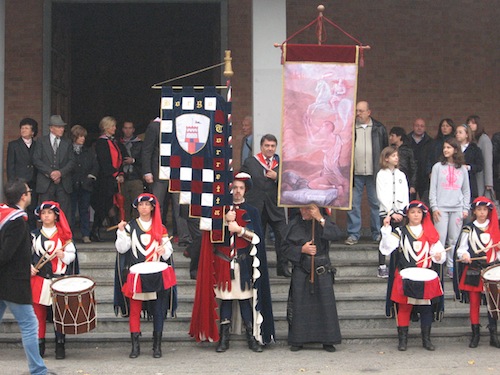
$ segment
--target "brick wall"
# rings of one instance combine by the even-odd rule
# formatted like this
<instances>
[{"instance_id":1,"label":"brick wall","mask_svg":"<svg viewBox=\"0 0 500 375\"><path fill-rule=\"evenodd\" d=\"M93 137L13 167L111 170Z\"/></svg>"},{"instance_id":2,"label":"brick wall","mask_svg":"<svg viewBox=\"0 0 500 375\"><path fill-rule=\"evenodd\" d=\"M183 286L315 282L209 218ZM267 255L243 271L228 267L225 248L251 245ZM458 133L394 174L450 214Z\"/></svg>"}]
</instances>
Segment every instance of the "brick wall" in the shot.
<instances>
[{"instance_id":1,"label":"brick wall","mask_svg":"<svg viewBox=\"0 0 500 375\"><path fill-rule=\"evenodd\" d=\"M35 0L25 0L21 1L7 0L5 6L6 15L5 36L5 108L4 121L5 125L4 146L11 140L19 137L19 121L25 117L31 117L38 121L41 128L42 104L42 43L43 1ZM6 152L6 146L3 151Z\"/></svg>"},{"instance_id":2,"label":"brick wall","mask_svg":"<svg viewBox=\"0 0 500 375\"><path fill-rule=\"evenodd\" d=\"M347 1L323 1L326 8L324 15L362 42L373 48L365 54L365 67L359 70L358 100L367 100L370 104L373 116L390 128L397 125L410 131L414 118L422 117L426 120L430 136L435 136L440 119L449 117L462 124L469 114L478 114L490 135L500 130L496 124L497 104L500 100L499 79L500 50L498 43L500 28L498 21L500 12L497 2L493 0L478 1L466 0L353 0ZM306 25L317 16L316 3L308 1L287 0L287 34L290 35ZM327 30L327 44L352 44L341 32L328 25ZM315 31L309 31L292 40L298 43L316 43ZM340 226L345 229L345 213L339 212L337 216ZM364 214L363 227L369 227L369 217ZM363 201L363 212L368 213L366 196Z\"/></svg>"}]
</instances>

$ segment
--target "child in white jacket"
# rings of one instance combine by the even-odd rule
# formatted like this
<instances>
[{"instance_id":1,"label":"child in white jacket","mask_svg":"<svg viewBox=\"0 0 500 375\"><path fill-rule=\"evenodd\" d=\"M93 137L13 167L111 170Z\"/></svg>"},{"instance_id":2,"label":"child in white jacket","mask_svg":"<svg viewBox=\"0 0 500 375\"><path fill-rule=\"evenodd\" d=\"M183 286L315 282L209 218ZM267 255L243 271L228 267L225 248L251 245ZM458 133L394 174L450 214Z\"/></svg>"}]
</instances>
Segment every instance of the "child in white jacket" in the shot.
<instances>
[{"instance_id":1,"label":"child in white jacket","mask_svg":"<svg viewBox=\"0 0 500 375\"><path fill-rule=\"evenodd\" d=\"M390 146L383 149L380 155L380 168L376 178L376 189L379 202L379 214L381 218L381 226L390 224L395 228L403 223L403 211L409 203L409 190L406 175L398 169L399 159L397 147ZM378 277L388 278L388 270L385 264L385 256L379 253L379 260Z\"/></svg>"}]
</instances>

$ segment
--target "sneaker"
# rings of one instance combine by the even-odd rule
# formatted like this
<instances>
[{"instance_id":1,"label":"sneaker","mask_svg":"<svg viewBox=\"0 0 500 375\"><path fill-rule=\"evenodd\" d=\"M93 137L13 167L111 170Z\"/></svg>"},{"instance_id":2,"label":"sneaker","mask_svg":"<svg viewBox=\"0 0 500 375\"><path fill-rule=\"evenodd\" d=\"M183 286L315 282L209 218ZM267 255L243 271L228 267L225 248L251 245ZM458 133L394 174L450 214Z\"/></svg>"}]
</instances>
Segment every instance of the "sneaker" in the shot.
<instances>
[{"instance_id":1,"label":"sneaker","mask_svg":"<svg viewBox=\"0 0 500 375\"><path fill-rule=\"evenodd\" d=\"M380 278L388 278L389 276L389 271L386 265L381 265L379 266L378 267L378 275L376 275Z\"/></svg>"},{"instance_id":2,"label":"sneaker","mask_svg":"<svg viewBox=\"0 0 500 375\"><path fill-rule=\"evenodd\" d=\"M379 233L377 236L373 238L373 243L375 244L379 244L381 240L381 236Z\"/></svg>"},{"instance_id":3,"label":"sneaker","mask_svg":"<svg viewBox=\"0 0 500 375\"><path fill-rule=\"evenodd\" d=\"M448 278L453 279L454 275L454 271L453 267L451 267L447 269L447 274Z\"/></svg>"},{"instance_id":4,"label":"sneaker","mask_svg":"<svg viewBox=\"0 0 500 375\"><path fill-rule=\"evenodd\" d=\"M82 241L82 242L87 244L90 243L91 243L91 241L89 237L90 236L83 236Z\"/></svg>"},{"instance_id":5,"label":"sneaker","mask_svg":"<svg viewBox=\"0 0 500 375\"><path fill-rule=\"evenodd\" d=\"M351 236L350 236L345 240L345 244L349 245L353 245L358 243L358 241L355 237Z\"/></svg>"}]
</instances>

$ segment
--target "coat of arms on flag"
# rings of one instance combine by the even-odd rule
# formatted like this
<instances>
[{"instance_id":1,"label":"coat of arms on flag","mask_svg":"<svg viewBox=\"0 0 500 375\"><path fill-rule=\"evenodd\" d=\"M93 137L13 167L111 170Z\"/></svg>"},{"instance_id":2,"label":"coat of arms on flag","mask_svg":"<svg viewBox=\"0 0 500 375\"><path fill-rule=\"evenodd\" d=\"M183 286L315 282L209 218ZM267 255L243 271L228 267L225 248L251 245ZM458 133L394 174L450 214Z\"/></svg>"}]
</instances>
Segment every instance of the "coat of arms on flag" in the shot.
<instances>
[{"instance_id":1,"label":"coat of arms on flag","mask_svg":"<svg viewBox=\"0 0 500 375\"><path fill-rule=\"evenodd\" d=\"M180 204L190 204L190 215L194 217L200 217L200 229L212 231L212 238L214 242L223 240L223 219L224 213L223 206L231 203L230 186L232 179L232 169L231 126L229 120L231 105L222 96L217 93L214 87L206 87L202 90L185 87L180 91L175 91L170 87L163 87L161 104L160 147L160 179L169 180L169 192L180 192Z\"/></svg>"}]
</instances>

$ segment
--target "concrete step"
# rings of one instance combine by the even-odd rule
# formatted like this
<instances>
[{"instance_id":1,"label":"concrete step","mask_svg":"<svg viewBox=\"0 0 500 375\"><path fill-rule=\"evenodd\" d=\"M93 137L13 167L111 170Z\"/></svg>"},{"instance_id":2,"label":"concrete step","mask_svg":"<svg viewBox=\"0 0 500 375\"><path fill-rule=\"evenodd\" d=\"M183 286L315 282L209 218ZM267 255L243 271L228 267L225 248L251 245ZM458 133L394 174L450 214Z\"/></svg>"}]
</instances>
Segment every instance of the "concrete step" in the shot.
<instances>
[{"instance_id":1,"label":"concrete step","mask_svg":"<svg viewBox=\"0 0 500 375\"><path fill-rule=\"evenodd\" d=\"M339 311L339 315L340 325L342 329L364 330L367 329L382 329L394 327L395 323L394 319L386 318L383 310L378 309L374 310L368 310L349 310ZM97 315L98 313L96 332L127 332L128 328L128 318L116 317L112 311L108 312L103 312L97 306ZM445 317L442 322L436 323L436 326L443 327L469 327L468 309L454 309L445 311ZM188 332L191 318L191 311L187 312L178 312L176 318L168 318L166 322L166 330L174 332ZM17 322L13 319L6 316L3 321L0 327L0 332L4 333L19 332ZM287 330L288 326L286 319L286 312L274 310L275 326L277 330ZM144 318L142 321L142 331L148 331L152 330L152 321L147 322Z\"/></svg>"}]
</instances>

